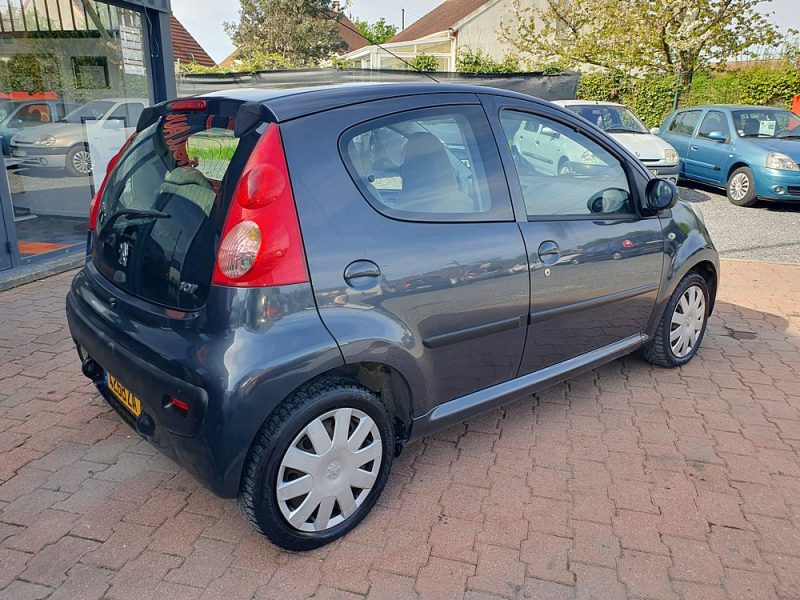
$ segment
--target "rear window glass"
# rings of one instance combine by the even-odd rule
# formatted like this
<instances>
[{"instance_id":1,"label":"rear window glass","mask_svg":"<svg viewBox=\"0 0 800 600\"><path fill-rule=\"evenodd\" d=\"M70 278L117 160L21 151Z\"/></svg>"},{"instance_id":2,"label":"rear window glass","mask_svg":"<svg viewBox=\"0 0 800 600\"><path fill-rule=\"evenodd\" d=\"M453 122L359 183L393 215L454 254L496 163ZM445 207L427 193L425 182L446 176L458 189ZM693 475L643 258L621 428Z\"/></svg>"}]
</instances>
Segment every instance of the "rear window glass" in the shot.
<instances>
[{"instance_id":1,"label":"rear window glass","mask_svg":"<svg viewBox=\"0 0 800 600\"><path fill-rule=\"evenodd\" d=\"M168 115L138 133L111 173L102 198L96 225L95 262L102 273L120 287L145 299L167 306L187 310L196 309L203 305L207 296L214 263L215 237L221 224L219 215L224 215L227 201L254 141L234 137L234 119L227 116L198 113L180 113Z\"/></svg>"}]
</instances>

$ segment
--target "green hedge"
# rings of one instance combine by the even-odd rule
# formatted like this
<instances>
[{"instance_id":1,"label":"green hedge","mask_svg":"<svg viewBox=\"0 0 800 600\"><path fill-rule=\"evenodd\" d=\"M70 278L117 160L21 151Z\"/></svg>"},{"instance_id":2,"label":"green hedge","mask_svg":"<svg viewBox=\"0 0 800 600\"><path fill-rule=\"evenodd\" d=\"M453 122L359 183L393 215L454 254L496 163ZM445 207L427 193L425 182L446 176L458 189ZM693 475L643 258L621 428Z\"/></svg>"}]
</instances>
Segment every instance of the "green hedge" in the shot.
<instances>
[{"instance_id":1,"label":"green hedge","mask_svg":"<svg viewBox=\"0 0 800 600\"><path fill-rule=\"evenodd\" d=\"M794 95L800 94L800 68L788 63L772 66L762 66L726 71L702 71L695 74L690 90L681 95L679 103L681 107L702 104L716 104L727 103L768 105L789 108ZM578 98L585 99L619 102L629 107L650 127L658 127L672 110L677 81L673 76L654 76L643 78L627 78L605 72L583 74L578 89Z\"/></svg>"}]
</instances>

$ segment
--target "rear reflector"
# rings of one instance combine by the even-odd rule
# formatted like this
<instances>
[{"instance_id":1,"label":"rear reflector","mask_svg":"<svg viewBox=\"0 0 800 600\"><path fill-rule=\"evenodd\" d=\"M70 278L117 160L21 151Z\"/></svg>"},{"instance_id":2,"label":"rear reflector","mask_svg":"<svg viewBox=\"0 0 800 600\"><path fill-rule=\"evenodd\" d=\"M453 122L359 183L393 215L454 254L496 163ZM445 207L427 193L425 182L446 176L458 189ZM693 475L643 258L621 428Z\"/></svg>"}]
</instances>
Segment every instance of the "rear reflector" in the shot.
<instances>
[{"instance_id":1,"label":"rear reflector","mask_svg":"<svg viewBox=\"0 0 800 600\"><path fill-rule=\"evenodd\" d=\"M222 233L212 283L218 285L241 287L260 287L285 285L308 282L302 238L279 128L277 124L270 124L255 146L234 192Z\"/></svg>"},{"instance_id":2,"label":"rear reflector","mask_svg":"<svg viewBox=\"0 0 800 600\"><path fill-rule=\"evenodd\" d=\"M202 111L206 110L207 105L205 100L179 100L171 103L169 107L172 112L179 112Z\"/></svg>"}]
</instances>

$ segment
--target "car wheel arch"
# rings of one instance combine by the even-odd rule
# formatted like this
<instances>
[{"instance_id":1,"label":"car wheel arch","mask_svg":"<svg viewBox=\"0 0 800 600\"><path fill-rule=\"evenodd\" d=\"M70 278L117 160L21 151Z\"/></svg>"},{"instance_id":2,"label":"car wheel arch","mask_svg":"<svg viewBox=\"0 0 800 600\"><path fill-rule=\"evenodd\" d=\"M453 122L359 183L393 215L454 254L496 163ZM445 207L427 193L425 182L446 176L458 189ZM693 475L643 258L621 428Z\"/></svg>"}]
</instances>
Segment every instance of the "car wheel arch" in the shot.
<instances>
[{"instance_id":1,"label":"car wheel arch","mask_svg":"<svg viewBox=\"0 0 800 600\"><path fill-rule=\"evenodd\" d=\"M743 167L752 168L749 164L740 160L734 162L728 169L726 178L725 179L724 184L727 185L727 183L730 179L732 174L738 169Z\"/></svg>"}]
</instances>

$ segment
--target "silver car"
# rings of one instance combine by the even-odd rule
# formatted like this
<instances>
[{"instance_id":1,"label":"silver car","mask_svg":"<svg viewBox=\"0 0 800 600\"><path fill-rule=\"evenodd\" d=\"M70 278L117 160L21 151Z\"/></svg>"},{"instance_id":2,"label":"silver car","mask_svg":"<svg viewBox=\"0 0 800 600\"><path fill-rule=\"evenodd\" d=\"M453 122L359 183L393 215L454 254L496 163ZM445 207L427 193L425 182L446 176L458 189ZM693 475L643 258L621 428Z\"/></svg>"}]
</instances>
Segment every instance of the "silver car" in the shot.
<instances>
[{"instance_id":1,"label":"silver car","mask_svg":"<svg viewBox=\"0 0 800 600\"><path fill-rule=\"evenodd\" d=\"M13 136L10 142L12 157L19 159L21 165L39 167L65 169L70 176L87 176L93 171L89 145L85 135L84 123L91 122L122 121L126 136L133 132L143 109L149 104L148 100L139 98L127 99L112 98L91 101L67 114L60 121L30 128Z\"/></svg>"}]
</instances>

